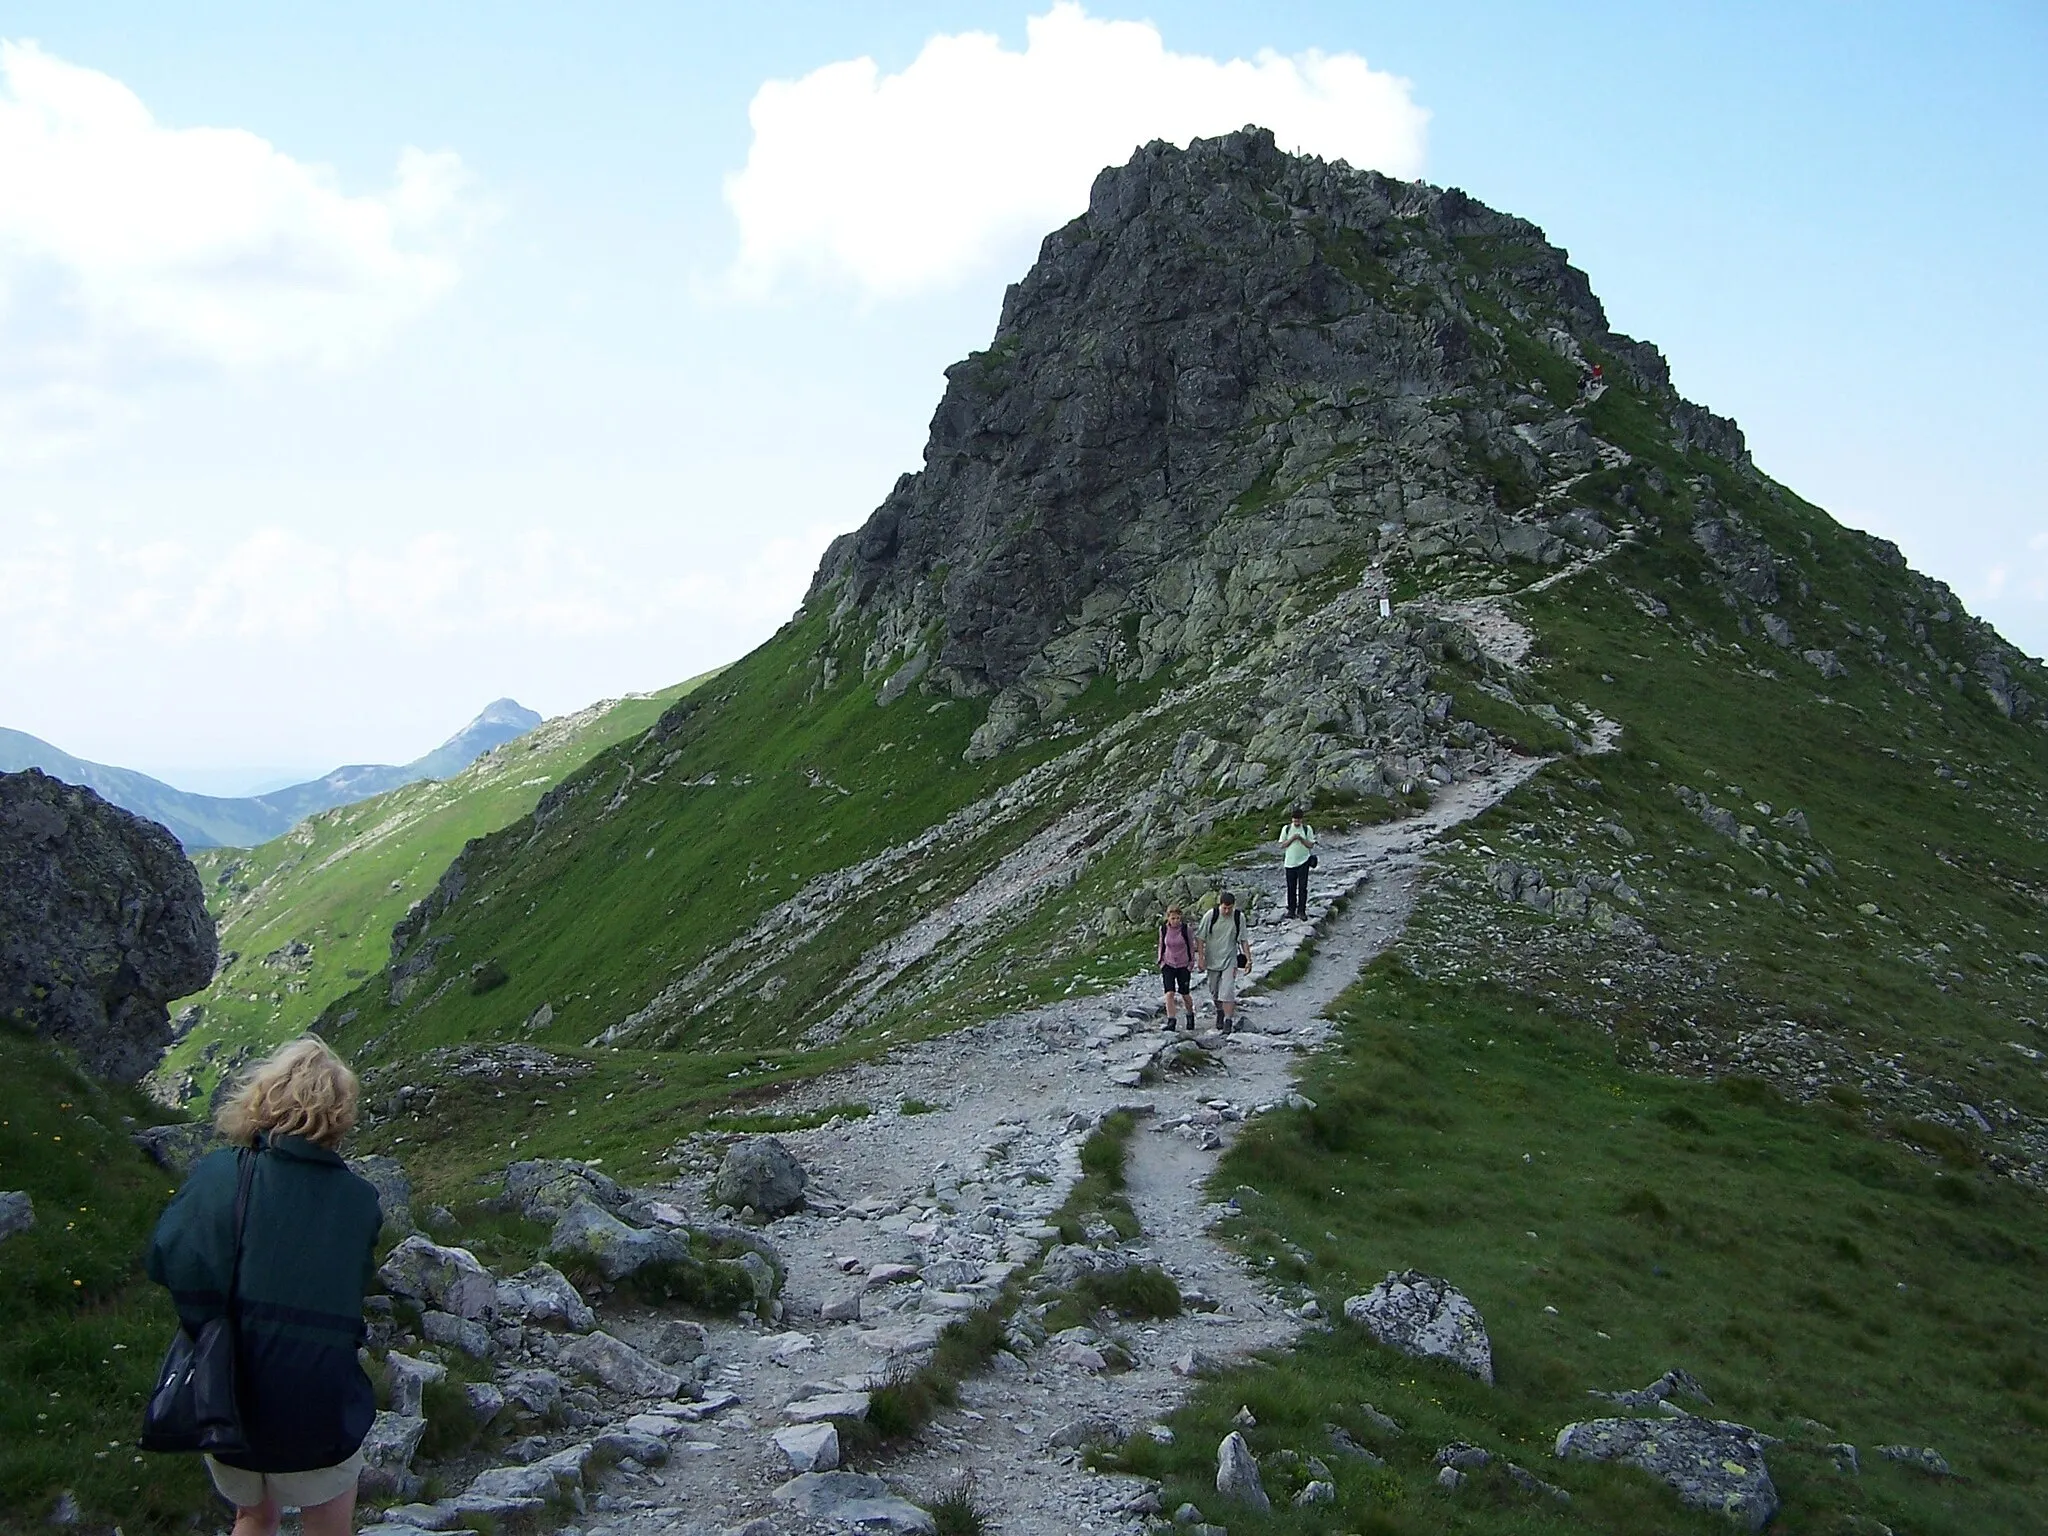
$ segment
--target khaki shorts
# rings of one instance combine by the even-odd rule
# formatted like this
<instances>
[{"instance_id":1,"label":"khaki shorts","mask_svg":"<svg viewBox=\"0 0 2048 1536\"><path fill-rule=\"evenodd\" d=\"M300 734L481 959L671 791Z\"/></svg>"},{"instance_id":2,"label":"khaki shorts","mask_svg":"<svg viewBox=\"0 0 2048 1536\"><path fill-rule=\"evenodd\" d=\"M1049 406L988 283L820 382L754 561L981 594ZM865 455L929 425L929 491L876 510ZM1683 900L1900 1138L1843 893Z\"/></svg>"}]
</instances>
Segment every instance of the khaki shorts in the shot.
<instances>
[{"instance_id":1,"label":"khaki shorts","mask_svg":"<svg viewBox=\"0 0 2048 1536\"><path fill-rule=\"evenodd\" d=\"M257 1508L271 1498L282 1509L307 1509L326 1504L356 1488L365 1461L360 1449L347 1460L334 1466L297 1472L262 1473L226 1465L209 1455L204 1458L212 1481L220 1494L239 1508Z\"/></svg>"},{"instance_id":2,"label":"khaki shorts","mask_svg":"<svg viewBox=\"0 0 2048 1536\"><path fill-rule=\"evenodd\" d=\"M1210 994L1217 1003L1236 1001L1238 969L1233 967L1226 970L1209 970L1207 974Z\"/></svg>"}]
</instances>

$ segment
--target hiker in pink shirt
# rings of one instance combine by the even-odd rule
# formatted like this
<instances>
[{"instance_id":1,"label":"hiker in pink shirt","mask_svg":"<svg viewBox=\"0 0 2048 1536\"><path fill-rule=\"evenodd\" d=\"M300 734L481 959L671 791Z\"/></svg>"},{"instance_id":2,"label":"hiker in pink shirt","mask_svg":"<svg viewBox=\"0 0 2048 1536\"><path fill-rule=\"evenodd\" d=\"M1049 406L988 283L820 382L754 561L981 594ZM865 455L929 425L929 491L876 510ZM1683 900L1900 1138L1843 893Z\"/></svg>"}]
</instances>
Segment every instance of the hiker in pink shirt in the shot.
<instances>
[{"instance_id":1,"label":"hiker in pink shirt","mask_svg":"<svg viewBox=\"0 0 2048 1536\"><path fill-rule=\"evenodd\" d=\"M1165 1029L1177 1029L1176 998L1185 1011L1188 1028L1193 1030L1195 1021L1190 989L1196 954L1195 939L1183 915L1182 908L1176 904L1168 908L1158 941L1158 960L1164 991Z\"/></svg>"}]
</instances>

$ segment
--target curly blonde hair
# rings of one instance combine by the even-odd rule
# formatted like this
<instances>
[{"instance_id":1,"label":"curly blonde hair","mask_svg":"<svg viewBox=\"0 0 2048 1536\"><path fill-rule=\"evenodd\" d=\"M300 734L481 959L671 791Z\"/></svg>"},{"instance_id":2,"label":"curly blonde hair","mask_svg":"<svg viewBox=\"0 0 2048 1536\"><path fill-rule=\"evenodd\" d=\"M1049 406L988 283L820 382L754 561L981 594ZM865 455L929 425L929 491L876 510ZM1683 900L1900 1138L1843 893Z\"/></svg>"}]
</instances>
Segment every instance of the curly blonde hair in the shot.
<instances>
[{"instance_id":1,"label":"curly blonde hair","mask_svg":"<svg viewBox=\"0 0 2048 1536\"><path fill-rule=\"evenodd\" d=\"M346 1063L324 1041L309 1035L282 1046L245 1075L233 1095L216 1116L216 1128L230 1142L247 1147L260 1134L299 1136L331 1149L336 1148L356 1123L360 1081Z\"/></svg>"}]
</instances>

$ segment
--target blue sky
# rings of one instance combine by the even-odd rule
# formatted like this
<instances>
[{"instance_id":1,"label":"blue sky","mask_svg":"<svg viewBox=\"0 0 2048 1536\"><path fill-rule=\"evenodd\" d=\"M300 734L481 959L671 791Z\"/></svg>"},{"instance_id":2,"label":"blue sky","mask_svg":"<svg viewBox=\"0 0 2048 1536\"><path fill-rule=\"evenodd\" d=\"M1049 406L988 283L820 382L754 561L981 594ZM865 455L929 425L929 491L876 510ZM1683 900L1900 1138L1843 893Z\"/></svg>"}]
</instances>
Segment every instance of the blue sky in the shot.
<instances>
[{"instance_id":1,"label":"blue sky","mask_svg":"<svg viewBox=\"0 0 2048 1536\"><path fill-rule=\"evenodd\" d=\"M1449 183L1537 222L1587 270L1618 327L1660 344L1687 394L1742 421L1762 467L1846 521L1890 536L2030 652L2048 650L2048 450L2043 447L2048 12L2037 5L1091 5L1052 42L1028 36L1025 6L0 5L2 150L44 154L26 104L89 124L92 158L0 184L0 599L13 664L0 673L0 723L198 788L348 760L412 758L500 693L551 713L678 679L743 652L787 616L826 537L856 523L918 455L945 364L986 341L1001 294L1073 191L1076 161L1125 135L1174 137L1243 102L1276 100L1301 143ZM1144 41L1108 22L1151 22L1163 61L1126 94L1082 90L1090 55ZM744 226L725 189L746 168L753 199ZM1253 86L1220 64L1280 55ZM1061 112L1031 117L1032 92L1066 90ZM1364 64L1317 77L1311 51ZM785 99L757 133L749 106ZM928 49L975 31L998 44ZM873 74L814 74L865 57Z\"/></svg>"}]
</instances>

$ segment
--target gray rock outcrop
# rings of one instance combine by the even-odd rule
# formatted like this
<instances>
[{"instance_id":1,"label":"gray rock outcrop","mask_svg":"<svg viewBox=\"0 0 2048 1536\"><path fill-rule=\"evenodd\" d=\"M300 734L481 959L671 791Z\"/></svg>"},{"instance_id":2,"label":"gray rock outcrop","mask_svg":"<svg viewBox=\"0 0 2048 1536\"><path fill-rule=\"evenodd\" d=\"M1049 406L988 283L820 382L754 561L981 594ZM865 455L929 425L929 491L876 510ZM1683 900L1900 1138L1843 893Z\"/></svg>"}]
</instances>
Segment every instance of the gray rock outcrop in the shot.
<instances>
[{"instance_id":1,"label":"gray rock outcrop","mask_svg":"<svg viewBox=\"0 0 2048 1536\"><path fill-rule=\"evenodd\" d=\"M447 1368L438 1362L417 1358L395 1350L387 1353L385 1364L393 1413L403 1417L418 1417L422 1415L425 1387L446 1380Z\"/></svg>"},{"instance_id":2,"label":"gray rock outcrop","mask_svg":"<svg viewBox=\"0 0 2048 1536\"><path fill-rule=\"evenodd\" d=\"M492 1313L496 1305L497 1282L467 1249L440 1246L416 1234L398 1245L377 1272L387 1291L463 1319L483 1319Z\"/></svg>"},{"instance_id":3,"label":"gray rock outcrop","mask_svg":"<svg viewBox=\"0 0 2048 1536\"><path fill-rule=\"evenodd\" d=\"M570 1281L552 1266L542 1263L497 1282L496 1305L499 1315L506 1320L544 1327L558 1326L572 1332L586 1332L595 1326L595 1314Z\"/></svg>"},{"instance_id":4,"label":"gray rock outcrop","mask_svg":"<svg viewBox=\"0 0 2048 1536\"><path fill-rule=\"evenodd\" d=\"M1895 1444L1878 1446L1877 1453L1880 1457L1936 1478L1951 1478L1954 1474L1946 1458L1933 1448Z\"/></svg>"},{"instance_id":5,"label":"gray rock outcrop","mask_svg":"<svg viewBox=\"0 0 2048 1536\"><path fill-rule=\"evenodd\" d=\"M436 1310L428 1310L422 1315L420 1332L429 1343L458 1350L474 1359L485 1360L496 1354L496 1345L488 1329L479 1321Z\"/></svg>"},{"instance_id":6,"label":"gray rock outcrop","mask_svg":"<svg viewBox=\"0 0 2048 1536\"><path fill-rule=\"evenodd\" d=\"M1444 1360L1490 1385L1493 1375L1490 1340L1478 1309L1454 1286L1442 1278L1413 1270L1391 1273L1368 1293L1345 1300L1344 1317L1366 1329L1377 1342L1414 1357Z\"/></svg>"},{"instance_id":7,"label":"gray rock outcrop","mask_svg":"<svg viewBox=\"0 0 2048 1536\"><path fill-rule=\"evenodd\" d=\"M13 1015L75 1053L87 1070L110 1080L133 1083L152 1068L172 1037L168 1003L208 985L219 953L199 876L167 829L112 806L92 792L31 771L0 774L0 1015Z\"/></svg>"},{"instance_id":8,"label":"gray rock outcrop","mask_svg":"<svg viewBox=\"0 0 2048 1536\"><path fill-rule=\"evenodd\" d=\"M426 1419L421 1415L378 1412L361 1447L364 1463L358 1486L361 1493L373 1497L401 1494L410 1496L417 1483L410 1471L412 1460L426 1431Z\"/></svg>"},{"instance_id":9,"label":"gray rock outcrop","mask_svg":"<svg viewBox=\"0 0 2048 1536\"><path fill-rule=\"evenodd\" d=\"M31 1196L23 1191L0 1192L0 1241L32 1229L36 1220Z\"/></svg>"},{"instance_id":10,"label":"gray rock outcrop","mask_svg":"<svg viewBox=\"0 0 2048 1536\"><path fill-rule=\"evenodd\" d=\"M157 1165L181 1180L190 1173L193 1166L210 1151L226 1144L210 1123L179 1123L145 1128L132 1136L131 1141L149 1155Z\"/></svg>"},{"instance_id":11,"label":"gray rock outcrop","mask_svg":"<svg viewBox=\"0 0 2048 1536\"><path fill-rule=\"evenodd\" d=\"M1218 1446L1215 1485L1220 1496L1262 1512L1271 1510L1270 1498L1263 1486L1258 1463L1241 1432L1233 1431L1222 1439Z\"/></svg>"},{"instance_id":12,"label":"gray rock outcrop","mask_svg":"<svg viewBox=\"0 0 2048 1536\"><path fill-rule=\"evenodd\" d=\"M727 1151L716 1176L712 1191L715 1201L738 1208L750 1207L760 1214L771 1218L788 1214L802 1206L808 1176L801 1164L780 1140L770 1135L740 1141Z\"/></svg>"},{"instance_id":13,"label":"gray rock outcrop","mask_svg":"<svg viewBox=\"0 0 2048 1536\"><path fill-rule=\"evenodd\" d=\"M564 1347L558 1357L561 1364L623 1395L642 1398L671 1398L681 1387L681 1375L661 1365L609 1333L600 1330L584 1335Z\"/></svg>"},{"instance_id":14,"label":"gray rock outcrop","mask_svg":"<svg viewBox=\"0 0 2048 1536\"><path fill-rule=\"evenodd\" d=\"M616 1211L629 1204L629 1198L613 1179L582 1162L560 1159L540 1159L511 1163L505 1173L505 1204L514 1212L530 1220L556 1222L579 1202L588 1202L606 1211Z\"/></svg>"},{"instance_id":15,"label":"gray rock outcrop","mask_svg":"<svg viewBox=\"0 0 2048 1536\"><path fill-rule=\"evenodd\" d=\"M1568 1424L1558 1435L1554 1451L1558 1458L1620 1462L1640 1469L1672 1486L1682 1504L1723 1514L1748 1531L1761 1530L1776 1514L1779 1498L1765 1462L1765 1438L1747 1426L1677 1412L1670 1417L1654 1419L1606 1418Z\"/></svg>"},{"instance_id":16,"label":"gray rock outcrop","mask_svg":"<svg viewBox=\"0 0 2048 1536\"><path fill-rule=\"evenodd\" d=\"M650 1264L688 1258L687 1239L673 1233L649 1231L629 1225L588 1200L580 1200L561 1217L550 1236L547 1252L555 1258L588 1258L607 1282L615 1282Z\"/></svg>"},{"instance_id":17,"label":"gray rock outcrop","mask_svg":"<svg viewBox=\"0 0 2048 1536\"><path fill-rule=\"evenodd\" d=\"M349 1168L372 1185L377 1192L386 1235L404 1236L412 1233L415 1225L411 1210L412 1187L409 1178L398 1159L384 1155L373 1155L348 1159Z\"/></svg>"},{"instance_id":18,"label":"gray rock outcrop","mask_svg":"<svg viewBox=\"0 0 2048 1536\"><path fill-rule=\"evenodd\" d=\"M1268 131L1250 129L1180 148L1155 142L1096 178L1087 213L1047 237L1030 272L1008 291L992 345L949 369L919 474L904 476L864 526L830 546L805 603L840 625L874 622L865 665L886 708L907 691L995 697L970 755L988 756L1058 716L1093 676L1142 677L1209 649L1233 627L1276 613L1296 588L1347 550L1378 560L1458 553L1548 565L1613 538L1598 512L1581 504L1526 506L1495 491L1502 477L1533 485L1617 462L1564 395L1543 394L1437 252L1464 241L1515 252L1511 279L1494 267L1477 282L1504 285L1484 302L1554 315L1549 345L1574 370L1592 346L1664 416L1673 442L1746 466L1740 429L1678 398L1657 350L1612 331L1584 276L1532 226L1463 195L1282 153ZM1702 534L1746 588L1776 596L1769 552L1724 510ZM1372 723L1326 687L1345 727Z\"/></svg>"},{"instance_id":19,"label":"gray rock outcrop","mask_svg":"<svg viewBox=\"0 0 2048 1536\"><path fill-rule=\"evenodd\" d=\"M1683 1395L1703 1404L1711 1404L1711 1398L1698 1378L1682 1368L1674 1368L1643 1388L1631 1390L1609 1390L1593 1389L1590 1394L1627 1408L1638 1409L1650 1408L1676 1395Z\"/></svg>"},{"instance_id":20,"label":"gray rock outcrop","mask_svg":"<svg viewBox=\"0 0 2048 1536\"><path fill-rule=\"evenodd\" d=\"M929 1535L936 1529L930 1514L891 1493L881 1478L841 1470L803 1473L775 1490L773 1500L801 1516L841 1526Z\"/></svg>"}]
</instances>

